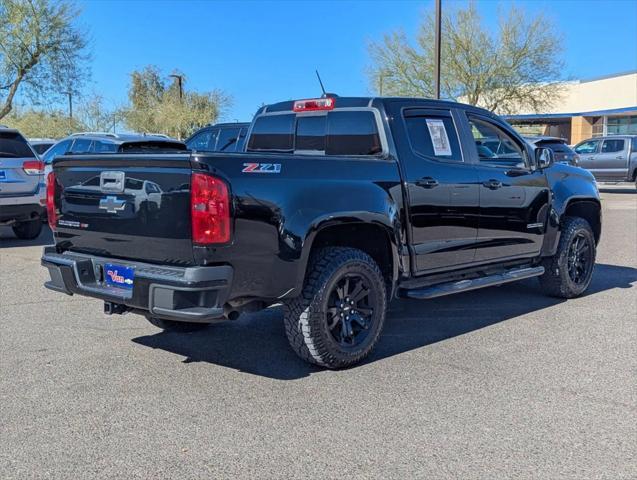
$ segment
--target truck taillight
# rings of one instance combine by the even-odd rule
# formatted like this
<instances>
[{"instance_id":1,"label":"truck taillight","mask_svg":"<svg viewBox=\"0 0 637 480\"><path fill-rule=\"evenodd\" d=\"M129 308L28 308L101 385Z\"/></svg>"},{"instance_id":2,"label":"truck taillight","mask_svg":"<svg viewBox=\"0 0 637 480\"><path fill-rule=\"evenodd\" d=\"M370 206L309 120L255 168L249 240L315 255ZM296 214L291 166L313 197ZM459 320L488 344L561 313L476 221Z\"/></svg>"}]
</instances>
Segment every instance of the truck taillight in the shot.
<instances>
[{"instance_id":1,"label":"truck taillight","mask_svg":"<svg viewBox=\"0 0 637 480\"><path fill-rule=\"evenodd\" d=\"M37 160L30 160L24 161L22 167L24 171L27 175L38 175L43 173L44 169L44 162Z\"/></svg>"},{"instance_id":2,"label":"truck taillight","mask_svg":"<svg viewBox=\"0 0 637 480\"><path fill-rule=\"evenodd\" d=\"M191 179L191 207L192 237L193 243L206 245L226 243L230 241L230 202L228 188L224 181L216 177L200 173L193 173Z\"/></svg>"},{"instance_id":3,"label":"truck taillight","mask_svg":"<svg viewBox=\"0 0 637 480\"><path fill-rule=\"evenodd\" d=\"M57 225L57 212L55 204L55 192L56 182L55 173L51 172L46 179L46 203L48 222L49 225L52 230L55 230Z\"/></svg>"},{"instance_id":4,"label":"truck taillight","mask_svg":"<svg viewBox=\"0 0 637 480\"><path fill-rule=\"evenodd\" d=\"M296 112L314 111L327 110L333 110L335 106L334 98L327 98L323 98L294 101L293 111Z\"/></svg>"}]
</instances>

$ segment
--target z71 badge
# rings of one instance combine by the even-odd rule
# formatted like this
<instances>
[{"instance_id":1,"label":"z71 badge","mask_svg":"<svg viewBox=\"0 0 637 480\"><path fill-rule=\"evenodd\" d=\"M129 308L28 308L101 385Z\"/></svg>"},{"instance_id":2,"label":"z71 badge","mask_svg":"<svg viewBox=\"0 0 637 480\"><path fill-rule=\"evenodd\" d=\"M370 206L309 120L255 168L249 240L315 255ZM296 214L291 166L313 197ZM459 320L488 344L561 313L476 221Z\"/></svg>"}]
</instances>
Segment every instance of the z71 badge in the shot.
<instances>
[{"instance_id":1,"label":"z71 badge","mask_svg":"<svg viewBox=\"0 0 637 480\"><path fill-rule=\"evenodd\" d=\"M244 173L270 173L279 174L281 171L281 164L259 163L244 163L243 165L244 167L242 171Z\"/></svg>"}]
</instances>

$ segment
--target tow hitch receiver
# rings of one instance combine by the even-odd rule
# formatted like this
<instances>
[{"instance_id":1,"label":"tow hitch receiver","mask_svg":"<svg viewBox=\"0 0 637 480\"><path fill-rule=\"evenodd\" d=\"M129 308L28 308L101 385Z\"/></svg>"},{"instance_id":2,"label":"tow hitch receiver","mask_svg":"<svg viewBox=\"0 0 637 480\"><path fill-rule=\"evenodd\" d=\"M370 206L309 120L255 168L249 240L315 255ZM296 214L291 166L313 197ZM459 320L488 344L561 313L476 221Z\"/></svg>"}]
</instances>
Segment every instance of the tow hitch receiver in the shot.
<instances>
[{"instance_id":1,"label":"tow hitch receiver","mask_svg":"<svg viewBox=\"0 0 637 480\"><path fill-rule=\"evenodd\" d=\"M107 315L118 314L120 315L125 313L128 311L128 307L126 305L105 301L104 304L104 313Z\"/></svg>"}]
</instances>

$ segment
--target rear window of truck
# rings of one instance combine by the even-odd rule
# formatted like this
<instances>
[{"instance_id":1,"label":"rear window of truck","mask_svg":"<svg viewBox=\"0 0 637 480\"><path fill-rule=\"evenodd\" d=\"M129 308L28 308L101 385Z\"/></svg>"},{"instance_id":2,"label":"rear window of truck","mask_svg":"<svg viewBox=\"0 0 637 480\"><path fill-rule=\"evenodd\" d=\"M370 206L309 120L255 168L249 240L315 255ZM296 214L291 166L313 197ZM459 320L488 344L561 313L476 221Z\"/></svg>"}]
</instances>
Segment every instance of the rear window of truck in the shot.
<instances>
[{"instance_id":1,"label":"rear window of truck","mask_svg":"<svg viewBox=\"0 0 637 480\"><path fill-rule=\"evenodd\" d=\"M297 153L304 154L345 155L376 155L382 152L382 146L375 116L372 111L338 111L309 115L282 114L261 116L256 119L248 143L248 151Z\"/></svg>"},{"instance_id":2,"label":"rear window of truck","mask_svg":"<svg viewBox=\"0 0 637 480\"><path fill-rule=\"evenodd\" d=\"M558 153L570 154L574 153L572 149L569 146L562 142L556 141L542 141L536 143L536 146L549 148L555 152Z\"/></svg>"},{"instance_id":3,"label":"rear window of truck","mask_svg":"<svg viewBox=\"0 0 637 480\"><path fill-rule=\"evenodd\" d=\"M17 132L0 132L0 158L20 158L33 157L34 155L25 139Z\"/></svg>"}]
</instances>

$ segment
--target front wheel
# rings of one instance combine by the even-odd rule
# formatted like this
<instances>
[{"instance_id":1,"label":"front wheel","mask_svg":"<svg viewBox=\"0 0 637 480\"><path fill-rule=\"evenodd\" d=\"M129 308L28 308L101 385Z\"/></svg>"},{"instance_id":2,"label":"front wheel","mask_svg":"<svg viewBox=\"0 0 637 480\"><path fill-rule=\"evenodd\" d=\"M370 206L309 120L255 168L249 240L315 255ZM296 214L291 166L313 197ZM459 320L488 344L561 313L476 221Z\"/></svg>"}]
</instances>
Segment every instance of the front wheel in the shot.
<instances>
[{"instance_id":1,"label":"front wheel","mask_svg":"<svg viewBox=\"0 0 637 480\"><path fill-rule=\"evenodd\" d=\"M42 221L38 218L39 219L23 222L17 223L12 226L12 229L15 235L20 239L30 240L36 238L40 235L42 228Z\"/></svg>"},{"instance_id":2,"label":"front wheel","mask_svg":"<svg viewBox=\"0 0 637 480\"><path fill-rule=\"evenodd\" d=\"M361 361L370 353L378 341L384 324L386 308L386 285L380 269L371 257L364 252L353 248L339 247L326 247L314 253L309 265L302 294L286 304L284 317L286 334L293 349L299 357L308 362L332 369L348 367Z\"/></svg>"},{"instance_id":3,"label":"front wheel","mask_svg":"<svg viewBox=\"0 0 637 480\"><path fill-rule=\"evenodd\" d=\"M591 281L595 262L596 252L595 238L589 223L584 219L577 217L567 217L564 222L557 251L553 257L548 258L544 261L545 273L539 278L542 289L549 295L562 298L573 298L582 294L588 287Z\"/></svg>"}]
</instances>

